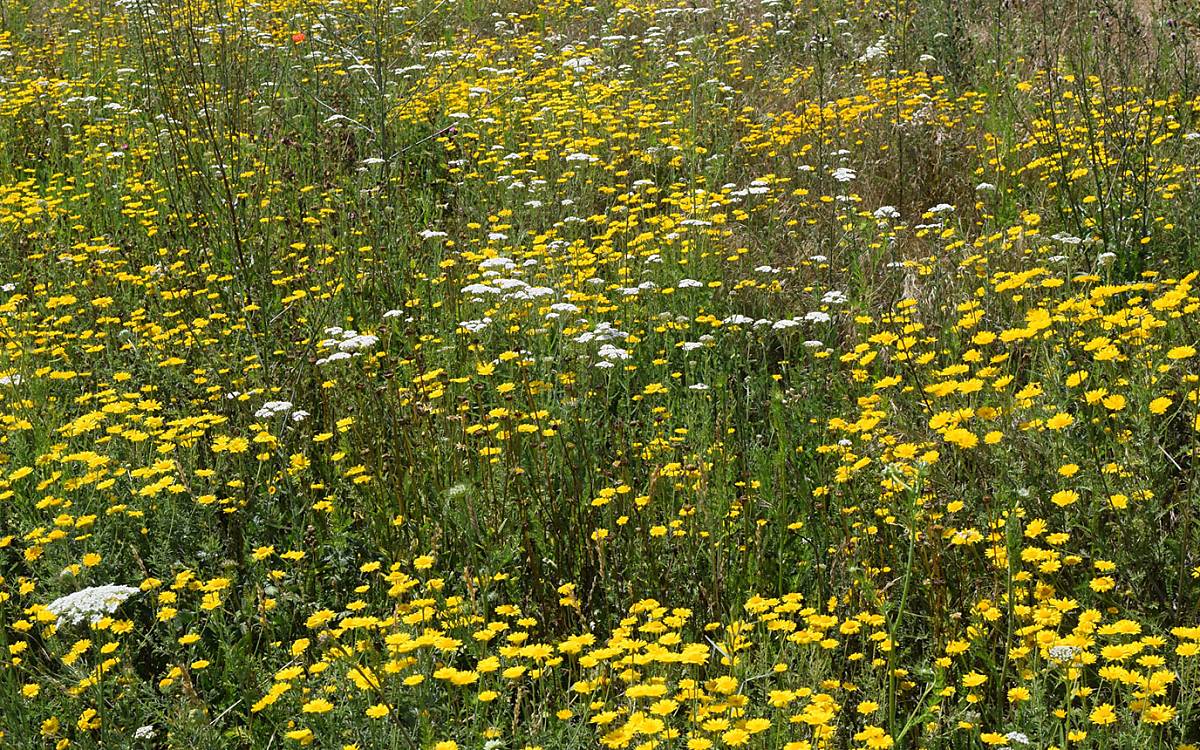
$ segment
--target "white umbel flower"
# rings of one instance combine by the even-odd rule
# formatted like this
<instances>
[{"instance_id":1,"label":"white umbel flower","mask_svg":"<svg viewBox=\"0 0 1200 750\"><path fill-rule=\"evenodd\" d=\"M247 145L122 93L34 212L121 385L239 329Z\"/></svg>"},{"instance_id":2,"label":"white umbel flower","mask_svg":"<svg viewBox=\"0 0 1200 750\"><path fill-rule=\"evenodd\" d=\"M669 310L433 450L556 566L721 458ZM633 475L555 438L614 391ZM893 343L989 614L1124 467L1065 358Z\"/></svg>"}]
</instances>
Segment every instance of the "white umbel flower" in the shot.
<instances>
[{"instance_id":1,"label":"white umbel flower","mask_svg":"<svg viewBox=\"0 0 1200 750\"><path fill-rule=\"evenodd\" d=\"M109 584L86 588L56 599L47 606L47 610L58 618L58 625L68 622L72 624L77 624L85 619L92 623L98 622L104 615L113 613L120 604L133 595L139 592L138 588L121 585Z\"/></svg>"}]
</instances>

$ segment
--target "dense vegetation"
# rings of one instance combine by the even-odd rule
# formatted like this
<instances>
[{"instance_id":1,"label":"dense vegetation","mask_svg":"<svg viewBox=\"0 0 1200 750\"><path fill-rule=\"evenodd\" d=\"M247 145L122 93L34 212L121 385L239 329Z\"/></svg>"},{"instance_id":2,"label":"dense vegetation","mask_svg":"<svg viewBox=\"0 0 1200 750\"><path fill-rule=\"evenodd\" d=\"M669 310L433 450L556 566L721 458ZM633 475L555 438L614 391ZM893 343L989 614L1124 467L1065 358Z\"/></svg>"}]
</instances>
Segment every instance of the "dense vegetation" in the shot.
<instances>
[{"instance_id":1,"label":"dense vegetation","mask_svg":"<svg viewBox=\"0 0 1200 750\"><path fill-rule=\"evenodd\" d=\"M0 746L18 748L286 748L460 750L611 748L1184 748L1200 741L1199 268L1200 11L1184 0L699 0L413 0L2 0L0 25Z\"/></svg>"}]
</instances>

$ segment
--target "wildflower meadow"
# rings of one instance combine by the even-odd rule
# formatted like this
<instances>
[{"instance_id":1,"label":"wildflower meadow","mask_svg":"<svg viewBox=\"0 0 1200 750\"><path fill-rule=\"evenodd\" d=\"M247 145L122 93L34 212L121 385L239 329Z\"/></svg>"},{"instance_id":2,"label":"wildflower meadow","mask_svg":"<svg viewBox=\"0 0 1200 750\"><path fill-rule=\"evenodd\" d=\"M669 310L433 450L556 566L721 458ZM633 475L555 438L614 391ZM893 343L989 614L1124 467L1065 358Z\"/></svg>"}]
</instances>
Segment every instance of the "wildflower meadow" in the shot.
<instances>
[{"instance_id":1,"label":"wildflower meadow","mask_svg":"<svg viewBox=\"0 0 1200 750\"><path fill-rule=\"evenodd\" d=\"M341 750L969 750L1196 750L1200 728L1200 4L1173 0L0 0L0 748L28 749Z\"/></svg>"}]
</instances>

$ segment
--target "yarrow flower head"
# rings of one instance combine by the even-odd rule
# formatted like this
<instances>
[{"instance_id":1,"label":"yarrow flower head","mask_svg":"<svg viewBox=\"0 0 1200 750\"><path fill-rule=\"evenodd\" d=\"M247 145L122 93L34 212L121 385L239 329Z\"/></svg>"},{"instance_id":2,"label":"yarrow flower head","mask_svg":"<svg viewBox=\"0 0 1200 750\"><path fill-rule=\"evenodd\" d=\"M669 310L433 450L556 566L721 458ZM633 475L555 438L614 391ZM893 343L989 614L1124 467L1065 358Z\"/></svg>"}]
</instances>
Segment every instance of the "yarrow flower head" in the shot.
<instances>
[{"instance_id":1,"label":"yarrow flower head","mask_svg":"<svg viewBox=\"0 0 1200 750\"><path fill-rule=\"evenodd\" d=\"M302 421L310 415L307 411L294 409L294 403L287 401L267 401L255 412L254 416L259 419L270 419L280 415L289 415L292 421Z\"/></svg>"},{"instance_id":2,"label":"yarrow flower head","mask_svg":"<svg viewBox=\"0 0 1200 750\"><path fill-rule=\"evenodd\" d=\"M1050 658L1060 662L1065 662L1074 658L1079 651L1077 647L1061 645L1050 647L1048 653Z\"/></svg>"},{"instance_id":3,"label":"yarrow flower head","mask_svg":"<svg viewBox=\"0 0 1200 750\"><path fill-rule=\"evenodd\" d=\"M47 610L58 618L59 627L65 622L76 625L86 619L95 624L105 615L113 613L122 602L139 592L138 588L121 585L109 584L85 588L57 599L47 605Z\"/></svg>"}]
</instances>

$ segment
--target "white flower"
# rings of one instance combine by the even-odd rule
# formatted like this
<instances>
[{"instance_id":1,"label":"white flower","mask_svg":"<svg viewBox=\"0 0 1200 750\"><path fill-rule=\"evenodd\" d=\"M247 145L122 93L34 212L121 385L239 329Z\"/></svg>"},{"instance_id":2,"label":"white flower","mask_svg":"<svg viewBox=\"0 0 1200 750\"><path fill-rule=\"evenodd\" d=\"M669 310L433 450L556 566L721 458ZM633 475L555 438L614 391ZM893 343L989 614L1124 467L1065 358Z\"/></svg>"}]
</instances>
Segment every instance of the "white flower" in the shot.
<instances>
[{"instance_id":1,"label":"white flower","mask_svg":"<svg viewBox=\"0 0 1200 750\"><path fill-rule=\"evenodd\" d=\"M678 281L677 287L681 289L688 288L698 288L704 286L703 282L688 278Z\"/></svg>"},{"instance_id":2,"label":"white flower","mask_svg":"<svg viewBox=\"0 0 1200 750\"><path fill-rule=\"evenodd\" d=\"M838 290L830 290L824 294L821 300L823 304L843 304L849 300L846 294Z\"/></svg>"},{"instance_id":3,"label":"white flower","mask_svg":"<svg viewBox=\"0 0 1200 750\"><path fill-rule=\"evenodd\" d=\"M353 352L372 347L380 341L377 336L366 334L360 334L347 337L340 341L333 342L340 351Z\"/></svg>"},{"instance_id":4,"label":"white flower","mask_svg":"<svg viewBox=\"0 0 1200 750\"><path fill-rule=\"evenodd\" d=\"M362 350L368 349L376 345L380 341L377 336L370 334L361 334L354 330L346 330L333 326L324 330L331 338L320 341L319 348L326 350L334 350L328 356L318 359L316 363L318 366L360 355Z\"/></svg>"},{"instance_id":5,"label":"white flower","mask_svg":"<svg viewBox=\"0 0 1200 750\"><path fill-rule=\"evenodd\" d=\"M884 35L879 37L876 41L867 47L862 55L858 58L858 62L863 63L870 62L887 56L890 40L888 36Z\"/></svg>"},{"instance_id":6,"label":"white flower","mask_svg":"<svg viewBox=\"0 0 1200 750\"><path fill-rule=\"evenodd\" d=\"M845 183L853 180L857 178L857 174L854 170L847 167L839 167L830 174L834 180Z\"/></svg>"},{"instance_id":7,"label":"white flower","mask_svg":"<svg viewBox=\"0 0 1200 750\"><path fill-rule=\"evenodd\" d=\"M157 735L153 725L145 725L135 730L134 735L134 739L154 739Z\"/></svg>"},{"instance_id":8,"label":"white flower","mask_svg":"<svg viewBox=\"0 0 1200 750\"><path fill-rule=\"evenodd\" d=\"M466 286L461 289L461 293L474 295L483 294L498 294L502 291L500 288L491 286L484 284L475 283Z\"/></svg>"},{"instance_id":9,"label":"white flower","mask_svg":"<svg viewBox=\"0 0 1200 750\"><path fill-rule=\"evenodd\" d=\"M480 270L486 270L500 268L507 270L508 269L515 268L516 264L511 258L500 256L489 258L484 260L478 266Z\"/></svg>"},{"instance_id":10,"label":"white flower","mask_svg":"<svg viewBox=\"0 0 1200 750\"><path fill-rule=\"evenodd\" d=\"M897 208L893 206L888 205L886 206L882 206L873 212L873 216L877 219L895 219L900 217L900 214Z\"/></svg>"},{"instance_id":11,"label":"white flower","mask_svg":"<svg viewBox=\"0 0 1200 750\"><path fill-rule=\"evenodd\" d=\"M315 364L318 366L322 366L330 363L351 358L353 356L348 352L343 352L339 351L331 354L327 357L317 359Z\"/></svg>"},{"instance_id":12,"label":"white flower","mask_svg":"<svg viewBox=\"0 0 1200 750\"><path fill-rule=\"evenodd\" d=\"M975 186L975 191L992 191L996 189L996 187L994 184L986 182L982 182Z\"/></svg>"},{"instance_id":13,"label":"white flower","mask_svg":"<svg viewBox=\"0 0 1200 750\"><path fill-rule=\"evenodd\" d=\"M280 414L289 414L293 408L292 402L288 401L267 401L254 414L255 417L261 419L268 419Z\"/></svg>"},{"instance_id":14,"label":"white flower","mask_svg":"<svg viewBox=\"0 0 1200 750\"><path fill-rule=\"evenodd\" d=\"M488 317L481 318L483 319L463 321L459 323L459 327L471 333L476 333L483 330L492 323L492 319Z\"/></svg>"},{"instance_id":15,"label":"white flower","mask_svg":"<svg viewBox=\"0 0 1200 750\"><path fill-rule=\"evenodd\" d=\"M593 341L598 341L602 342L628 338L628 334L613 327L610 323L602 321L598 323L593 331L587 331L572 339L578 343L587 343Z\"/></svg>"},{"instance_id":16,"label":"white flower","mask_svg":"<svg viewBox=\"0 0 1200 750\"><path fill-rule=\"evenodd\" d=\"M831 318L827 313L819 311L810 311L804 317L804 319L809 322L820 323L824 323L829 322Z\"/></svg>"},{"instance_id":17,"label":"white flower","mask_svg":"<svg viewBox=\"0 0 1200 750\"><path fill-rule=\"evenodd\" d=\"M612 361L617 360L628 360L632 355L626 350L605 342L598 351L598 355L604 359Z\"/></svg>"},{"instance_id":18,"label":"white flower","mask_svg":"<svg viewBox=\"0 0 1200 750\"><path fill-rule=\"evenodd\" d=\"M1050 648L1048 652L1050 657L1057 661L1069 661L1078 653L1079 649L1072 646L1058 645Z\"/></svg>"},{"instance_id":19,"label":"white flower","mask_svg":"<svg viewBox=\"0 0 1200 750\"><path fill-rule=\"evenodd\" d=\"M133 595L139 592L138 588L120 585L110 584L86 588L56 599L45 608L57 617L59 627L65 622L77 624L85 619L92 623L98 622L104 614L112 614L120 604Z\"/></svg>"}]
</instances>

